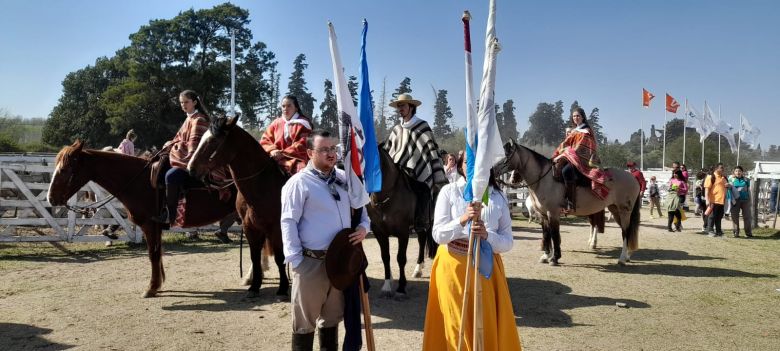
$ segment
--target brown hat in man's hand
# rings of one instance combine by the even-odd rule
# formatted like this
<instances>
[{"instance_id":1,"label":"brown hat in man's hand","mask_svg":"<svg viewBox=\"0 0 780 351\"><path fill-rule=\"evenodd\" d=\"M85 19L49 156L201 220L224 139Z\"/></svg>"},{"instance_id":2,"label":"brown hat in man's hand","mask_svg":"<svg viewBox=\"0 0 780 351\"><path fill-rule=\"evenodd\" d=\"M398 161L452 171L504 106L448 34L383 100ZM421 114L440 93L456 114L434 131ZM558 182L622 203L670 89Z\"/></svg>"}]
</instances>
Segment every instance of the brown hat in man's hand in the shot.
<instances>
[{"instance_id":1,"label":"brown hat in man's hand","mask_svg":"<svg viewBox=\"0 0 780 351\"><path fill-rule=\"evenodd\" d=\"M328 248L325 260L326 272L331 284L336 288L343 291L353 283L363 270L363 264L365 255L363 250L362 245L353 245L349 240L349 235L355 232L353 229L345 228L336 235Z\"/></svg>"}]
</instances>

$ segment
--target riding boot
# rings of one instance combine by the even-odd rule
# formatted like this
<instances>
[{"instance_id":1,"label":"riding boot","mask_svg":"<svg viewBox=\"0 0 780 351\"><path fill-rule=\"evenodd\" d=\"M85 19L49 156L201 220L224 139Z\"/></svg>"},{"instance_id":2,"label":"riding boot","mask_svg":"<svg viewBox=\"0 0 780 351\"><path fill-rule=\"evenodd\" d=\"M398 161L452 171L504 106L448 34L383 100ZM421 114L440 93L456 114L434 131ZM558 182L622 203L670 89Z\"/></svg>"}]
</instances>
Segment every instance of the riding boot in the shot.
<instances>
[{"instance_id":1,"label":"riding boot","mask_svg":"<svg viewBox=\"0 0 780 351\"><path fill-rule=\"evenodd\" d=\"M431 215L430 211L431 205L431 196L430 191L426 185L426 189L420 189L417 194L417 200L415 212L414 227L415 232L419 235L422 235L427 229L431 227L430 218L431 220Z\"/></svg>"},{"instance_id":2,"label":"riding boot","mask_svg":"<svg viewBox=\"0 0 780 351\"><path fill-rule=\"evenodd\" d=\"M319 328L319 337L320 351L338 351L338 338L337 334L338 326L323 328Z\"/></svg>"},{"instance_id":3,"label":"riding boot","mask_svg":"<svg viewBox=\"0 0 780 351\"><path fill-rule=\"evenodd\" d=\"M300 334L292 333L292 351L312 351L313 347L314 333L313 332L305 334Z\"/></svg>"},{"instance_id":4,"label":"riding boot","mask_svg":"<svg viewBox=\"0 0 780 351\"><path fill-rule=\"evenodd\" d=\"M575 182L570 182L565 185L566 187L566 212L574 212L576 209L576 194L577 186Z\"/></svg>"},{"instance_id":5,"label":"riding boot","mask_svg":"<svg viewBox=\"0 0 780 351\"><path fill-rule=\"evenodd\" d=\"M157 217L153 217L152 220L164 224L170 224L175 222L177 211L179 197L181 190L181 186L177 184L167 184L166 189L166 205L162 209L161 213Z\"/></svg>"}]
</instances>

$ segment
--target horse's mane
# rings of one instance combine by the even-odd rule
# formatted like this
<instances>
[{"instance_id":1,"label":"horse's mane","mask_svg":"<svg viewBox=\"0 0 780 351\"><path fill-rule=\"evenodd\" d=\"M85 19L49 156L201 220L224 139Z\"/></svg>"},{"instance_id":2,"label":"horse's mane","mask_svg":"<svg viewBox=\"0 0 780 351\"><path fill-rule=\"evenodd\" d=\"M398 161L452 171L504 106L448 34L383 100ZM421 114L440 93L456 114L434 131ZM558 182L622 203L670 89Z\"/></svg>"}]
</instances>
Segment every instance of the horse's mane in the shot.
<instances>
[{"instance_id":1,"label":"horse's mane","mask_svg":"<svg viewBox=\"0 0 780 351\"><path fill-rule=\"evenodd\" d=\"M79 151L88 155L99 155L111 159L113 158L118 159L123 159L124 162L135 162L141 164L147 162L144 159L112 151L104 151L84 148ZM76 152L79 152L75 146L64 146L58 153L55 159L55 164L60 164L64 167L66 167Z\"/></svg>"},{"instance_id":2,"label":"horse's mane","mask_svg":"<svg viewBox=\"0 0 780 351\"><path fill-rule=\"evenodd\" d=\"M550 158L547 157L539 153L532 149L522 145L518 143L515 143L516 147L521 147L527 150L531 153L532 157L535 161L539 167L543 167L545 165L550 163L551 162Z\"/></svg>"}]
</instances>

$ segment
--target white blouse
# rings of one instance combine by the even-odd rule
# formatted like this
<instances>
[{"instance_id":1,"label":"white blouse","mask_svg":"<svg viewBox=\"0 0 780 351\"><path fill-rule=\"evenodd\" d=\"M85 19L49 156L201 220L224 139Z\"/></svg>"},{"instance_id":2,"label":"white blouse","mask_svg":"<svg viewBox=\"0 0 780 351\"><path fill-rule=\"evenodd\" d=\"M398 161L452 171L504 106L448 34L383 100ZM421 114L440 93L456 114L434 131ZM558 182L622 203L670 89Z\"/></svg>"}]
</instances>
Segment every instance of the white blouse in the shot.
<instances>
[{"instance_id":1,"label":"white blouse","mask_svg":"<svg viewBox=\"0 0 780 351\"><path fill-rule=\"evenodd\" d=\"M465 212L467 204L462 195L466 183L465 179L461 178L455 183L451 183L444 186L439 193L435 207L433 229L433 239L440 244L446 244L454 240L468 238L467 226L460 226L459 217ZM488 234L487 240L492 246L494 253L501 253L509 251L513 245L513 241L510 212L506 198L500 190L491 188L488 206L482 208L481 219L485 224Z\"/></svg>"}]
</instances>

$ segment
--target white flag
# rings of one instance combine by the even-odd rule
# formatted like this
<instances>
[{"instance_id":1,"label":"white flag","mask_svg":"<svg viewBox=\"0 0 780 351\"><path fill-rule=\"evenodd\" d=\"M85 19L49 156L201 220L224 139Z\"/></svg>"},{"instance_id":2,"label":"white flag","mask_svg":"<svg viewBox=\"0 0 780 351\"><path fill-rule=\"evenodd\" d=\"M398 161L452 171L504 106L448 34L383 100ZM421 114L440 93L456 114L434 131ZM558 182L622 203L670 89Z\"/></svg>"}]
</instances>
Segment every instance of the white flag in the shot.
<instances>
[{"instance_id":1,"label":"white flag","mask_svg":"<svg viewBox=\"0 0 780 351\"><path fill-rule=\"evenodd\" d=\"M329 40L334 78L339 119L339 130L342 154L346 175L351 208L360 208L369 203L369 197L361 180L363 165L363 158L360 151L365 143L364 131L351 97L344 74L335 32L333 25L329 21Z\"/></svg>"},{"instance_id":2,"label":"white flag","mask_svg":"<svg viewBox=\"0 0 780 351\"><path fill-rule=\"evenodd\" d=\"M740 142L744 142L748 144L753 148L757 147L758 141L758 137L760 134L760 130L757 128L753 128L749 121L744 116L740 115L741 119Z\"/></svg>"},{"instance_id":3,"label":"white flag","mask_svg":"<svg viewBox=\"0 0 780 351\"><path fill-rule=\"evenodd\" d=\"M709 123L705 120L705 116L701 114L696 110L694 106L690 105L686 105L686 116L697 132L700 136L700 142L704 142L704 141L714 130L714 123Z\"/></svg>"},{"instance_id":4,"label":"white flag","mask_svg":"<svg viewBox=\"0 0 780 351\"><path fill-rule=\"evenodd\" d=\"M734 128L728 123L722 120L719 120L716 126L716 132L725 138L728 142L731 149L732 153L736 152L736 143L734 137Z\"/></svg>"}]
</instances>

